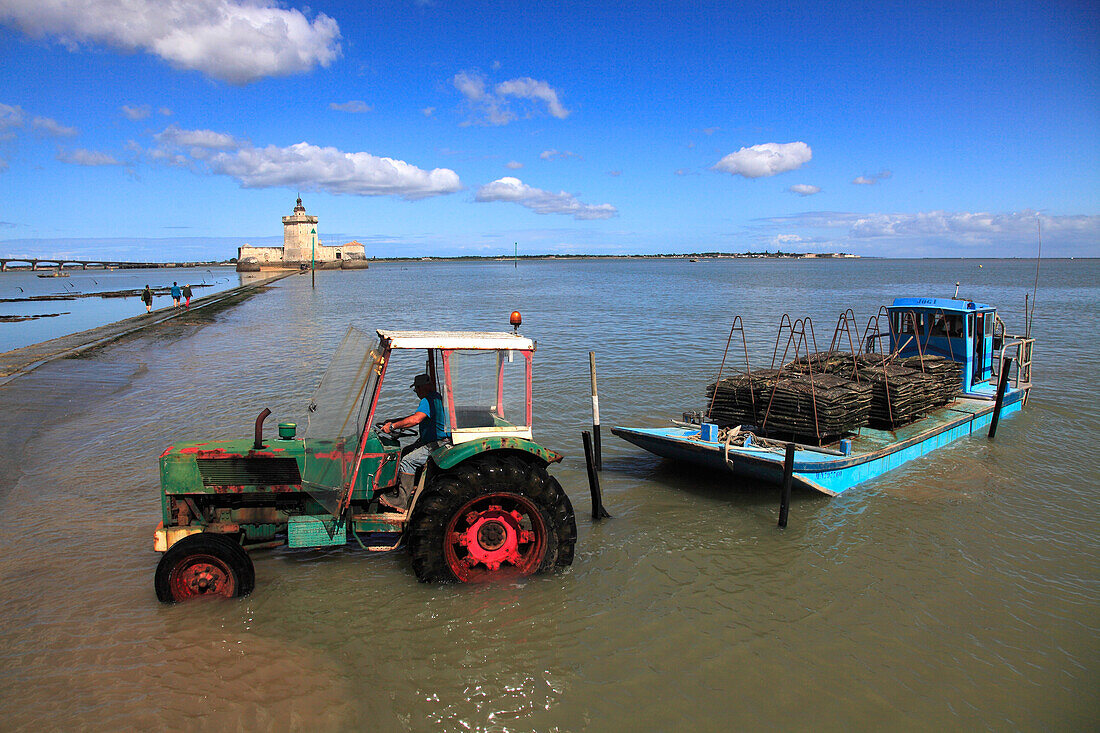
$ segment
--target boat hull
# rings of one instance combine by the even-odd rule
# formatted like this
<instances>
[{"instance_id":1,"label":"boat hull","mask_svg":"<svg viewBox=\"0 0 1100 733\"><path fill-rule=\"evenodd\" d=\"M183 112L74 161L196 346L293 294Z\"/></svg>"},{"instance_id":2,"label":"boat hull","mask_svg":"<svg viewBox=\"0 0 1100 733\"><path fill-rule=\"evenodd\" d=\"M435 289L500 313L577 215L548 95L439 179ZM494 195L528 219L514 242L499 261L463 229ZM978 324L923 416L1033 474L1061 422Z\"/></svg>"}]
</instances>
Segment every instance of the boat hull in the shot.
<instances>
[{"instance_id":1,"label":"boat hull","mask_svg":"<svg viewBox=\"0 0 1100 733\"><path fill-rule=\"evenodd\" d=\"M852 438L854 450L847 456L832 455L800 447L795 454L793 481L795 485L833 496L886 473L905 463L987 427L993 418L994 402L985 400L963 398L895 431L882 431L865 428ZM701 440L699 428L640 428L612 427L612 433L658 456L720 471L729 471L740 477L762 483L780 484L783 478L784 456L783 451L755 446L725 446L722 442ZM1028 387L1007 391L1000 416L1002 420L1019 411L1026 400Z\"/></svg>"}]
</instances>

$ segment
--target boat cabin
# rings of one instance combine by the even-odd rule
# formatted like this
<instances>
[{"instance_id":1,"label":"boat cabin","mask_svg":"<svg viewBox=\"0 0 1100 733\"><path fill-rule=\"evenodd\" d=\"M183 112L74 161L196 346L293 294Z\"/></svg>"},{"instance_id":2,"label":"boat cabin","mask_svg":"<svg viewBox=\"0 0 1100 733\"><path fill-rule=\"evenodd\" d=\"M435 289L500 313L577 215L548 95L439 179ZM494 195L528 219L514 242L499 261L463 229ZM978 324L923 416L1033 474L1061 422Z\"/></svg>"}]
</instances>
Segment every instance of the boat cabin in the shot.
<instances>
[{"instance_id":1,"label":"boat cabin","mask_svg":"<svg viewBox=\"0 0 1100 733\"><path fill-rule=\"evenodd\" d=\"M945 298L897 298L888 309L890 320L890 353L898 353L900 357L936 355L946 357L963 364L962 391L967 394L984 393L993 373L994 351L1000 348L1003 337L1003 325L995 336L995 325L998 321L995 307L970 301Z\"/></svg>"}]
</instances>

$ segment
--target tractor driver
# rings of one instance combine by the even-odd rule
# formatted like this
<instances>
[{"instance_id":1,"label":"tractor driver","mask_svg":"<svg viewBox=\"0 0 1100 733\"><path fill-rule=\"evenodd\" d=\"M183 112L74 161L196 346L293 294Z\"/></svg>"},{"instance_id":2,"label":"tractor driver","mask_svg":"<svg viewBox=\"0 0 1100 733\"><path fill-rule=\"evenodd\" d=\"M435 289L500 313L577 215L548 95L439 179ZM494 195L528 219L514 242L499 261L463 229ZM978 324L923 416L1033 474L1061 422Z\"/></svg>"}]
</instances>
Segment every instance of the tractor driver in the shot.
<instances>
[{"instance_id":1,"label":"tractor driver","mask_svg":"<svg viewBox=\"0 0 1100 733\"><path fill-rule=\"evenodd\" d=\"M430 376L426 373L416 375L412 386L420 400L416 410L406 417L384 423L381 427L381 432L390 433L392 429L419 426L420 436L415 442L405 448L399 467L399 485L395 490L378 496L381 504L399 511L405 511L414 488L415 473L425 465L431 452L450 438L442 396L438 392Z\"/></svg>"}]
</instances>

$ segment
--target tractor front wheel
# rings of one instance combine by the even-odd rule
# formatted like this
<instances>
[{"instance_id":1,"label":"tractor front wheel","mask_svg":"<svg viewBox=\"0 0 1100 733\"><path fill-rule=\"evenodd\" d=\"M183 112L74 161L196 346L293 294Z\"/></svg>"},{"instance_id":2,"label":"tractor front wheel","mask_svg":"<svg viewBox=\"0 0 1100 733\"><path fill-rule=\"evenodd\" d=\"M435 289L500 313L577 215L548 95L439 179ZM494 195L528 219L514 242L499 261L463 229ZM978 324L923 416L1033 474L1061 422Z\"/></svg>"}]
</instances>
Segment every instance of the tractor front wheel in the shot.
<instances>
[{"instance_id":1,"label":"tractor front wheel","mask_svg":"<svg viewBox=\"0 0 1100 733\"><path fill-rule=\"evenodd\" d=\"M250 557L234 539L225 535L203 532L185 537L170 547L160 560L155 575L155 588L158 599L165 603L181 602L201 597L221 597L230 598L248 595L253 590L255 583L254 567Z\"/></svg>"},{"instance_id":2,"label":"tractor front wheel","mask_svg":"<svg viewBox=\"0 0 1100 733\"><path fill-rule=\"evenodd\" d=\"M450 471L436 475L417 502L410 525L409 544L414 570L421 582L445 581L476 582L526 576L540 571L571 564L576 540L576 527L573 509L560 484L541 467L513 458L487 456L469 461Z\"/></svg>"}]
</instances>

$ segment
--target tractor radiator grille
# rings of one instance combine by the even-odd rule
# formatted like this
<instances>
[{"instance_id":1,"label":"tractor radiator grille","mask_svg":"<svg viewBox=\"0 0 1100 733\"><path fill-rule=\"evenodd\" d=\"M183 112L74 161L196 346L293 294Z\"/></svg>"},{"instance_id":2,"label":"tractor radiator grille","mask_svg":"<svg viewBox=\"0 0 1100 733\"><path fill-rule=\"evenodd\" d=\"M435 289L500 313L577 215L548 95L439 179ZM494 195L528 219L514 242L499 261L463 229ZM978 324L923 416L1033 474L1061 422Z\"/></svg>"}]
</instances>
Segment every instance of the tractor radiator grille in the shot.
<instances>
[{"instance_id":1,"label":"tractor radiator grille","mask_svg":"<svg viewBox=\"0 0 1100 733\"><path fill-rule=\"evenodd\" d=\"M204 486L279 485L288 485L301 484L301 478L296 459L290 458L278 458L264 457L255 458L197 459L198 469Z\"/></svg>"}]
</instances>

